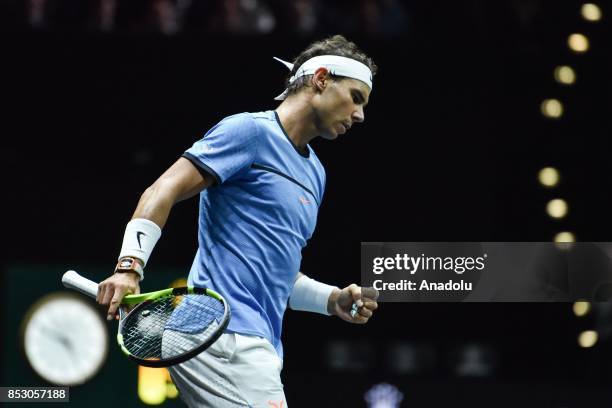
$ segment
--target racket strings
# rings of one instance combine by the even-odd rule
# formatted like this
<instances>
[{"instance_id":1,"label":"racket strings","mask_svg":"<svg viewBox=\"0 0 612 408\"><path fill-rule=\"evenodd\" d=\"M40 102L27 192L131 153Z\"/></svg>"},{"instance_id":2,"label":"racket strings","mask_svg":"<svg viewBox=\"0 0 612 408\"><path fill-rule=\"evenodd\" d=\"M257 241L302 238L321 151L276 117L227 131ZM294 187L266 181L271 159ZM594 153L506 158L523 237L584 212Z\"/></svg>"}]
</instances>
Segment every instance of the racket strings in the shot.
<instances>
[{"instance_id":1,"label":"racket strings","mask_svg":"<svg viewBox=\"0 0 612 408\"><path fill-rule=\"evenodd\" d=\"M210 340L223 317L225 310L225 306L221 301L206 295L191 294L182 296L172 296L154 300L141 305L126 317L123 323L121 332L124 346L133 356L143 359L170 359L198 348Z\"/></svg>"}]
</instances>

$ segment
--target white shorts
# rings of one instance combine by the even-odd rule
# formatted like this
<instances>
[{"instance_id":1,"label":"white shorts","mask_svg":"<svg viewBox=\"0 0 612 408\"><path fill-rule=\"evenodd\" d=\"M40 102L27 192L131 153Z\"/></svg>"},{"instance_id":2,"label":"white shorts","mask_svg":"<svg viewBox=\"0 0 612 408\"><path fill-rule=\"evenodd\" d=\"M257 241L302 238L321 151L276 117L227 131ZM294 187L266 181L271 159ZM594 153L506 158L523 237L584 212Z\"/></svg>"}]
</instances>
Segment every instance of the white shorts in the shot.
<instances>
[{"instance_id":1,"label":"white shorts","mask_svg":"<svg viewBox=\"0 0 612 408\"><path fill-rule=\"evenodd\" d=\"M283 387L280 376L282 361L269 341L260 337L225 332L213 345L197 356L183 363L168 368L184 402L191 408L209 407L213 408L244 407L287 408Z\"/></svg>"}]
</instances>

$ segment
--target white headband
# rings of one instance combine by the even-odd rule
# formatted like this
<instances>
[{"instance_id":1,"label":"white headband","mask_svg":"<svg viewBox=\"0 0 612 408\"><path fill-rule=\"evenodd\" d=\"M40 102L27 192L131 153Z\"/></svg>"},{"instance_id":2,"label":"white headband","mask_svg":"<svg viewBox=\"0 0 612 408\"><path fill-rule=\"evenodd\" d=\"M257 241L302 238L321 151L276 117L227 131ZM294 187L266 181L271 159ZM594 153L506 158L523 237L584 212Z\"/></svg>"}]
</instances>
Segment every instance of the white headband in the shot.
<instances>
[{"instance_id":1,"label":"white headband","mask_svg":"<svg viewBox=\"0 0 612 408\"><path fill-rule=\"evenodd\" d=\"M289 84L291 84L300 77L314 74L316 70L323 67L327 69L330 74L339 76L348 77L362 81L372 90L372 73L368 66L351 58L333 55L320 55L312 58L303 63L289 80ZM293 69L294 64L288 62L276 57L272 57L286 66L289 70ZM287 97L288 91L286 88L283 93L276 97L275 100L283 100Z\"/></svg>"}]
</instances>

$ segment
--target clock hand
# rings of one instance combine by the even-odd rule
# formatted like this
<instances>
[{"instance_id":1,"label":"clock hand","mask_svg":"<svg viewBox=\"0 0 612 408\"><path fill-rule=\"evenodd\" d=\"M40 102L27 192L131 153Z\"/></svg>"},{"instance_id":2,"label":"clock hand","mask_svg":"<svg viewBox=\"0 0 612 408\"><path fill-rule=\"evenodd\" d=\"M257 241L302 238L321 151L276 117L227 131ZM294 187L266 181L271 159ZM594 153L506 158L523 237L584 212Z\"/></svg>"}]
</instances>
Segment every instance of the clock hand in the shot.
<instances>
[{"instance_id":1,"label":"clock hand","mask_svg":"<svg viewBox=\"0 0 612 408\"><path fill-rule=\"evenodd\" d=\"M51 327L44 325L40 325L41 329L49 335L57 339L64 337L63 333L62 333L58 330Z\"/></svg>"},{"instance_id":2,"label":"clock hand","mask_svg":"<svg viewBox=\"0 0 612 408\"><path fill-rule=\"evenodd\" d=\"M41 326L42 331L47 333L52 338L59 342L66 351L72 361L80 366L80 362L77 357L73 343L70 341L69 337L58 331L47 326Z\"/></svg>"},{"instance_id":3,"label":"clock hand","mask_svg":"<svg viewBox=\"0 0 612 408\"><path fill-rule=\"evenodd\" d=\"M59 336L58 339L63 346L70 352L72 352L74 349L72 342L70 341L68 337L61 335L63 336Z\"/></svg>"},{"instance_id":4,"label":"clock hand","mask_svg":"<svg viewBox=\"0 0 612 408\"><path fill-rule=\"evenodd\" d=\"M51 328L47 326L41 326L41 329L49 335L55 339L61 344L70 352L74 351L74 347L68 336L67 336L63 333L55 329Z\"/></svg>"}]
</instances>

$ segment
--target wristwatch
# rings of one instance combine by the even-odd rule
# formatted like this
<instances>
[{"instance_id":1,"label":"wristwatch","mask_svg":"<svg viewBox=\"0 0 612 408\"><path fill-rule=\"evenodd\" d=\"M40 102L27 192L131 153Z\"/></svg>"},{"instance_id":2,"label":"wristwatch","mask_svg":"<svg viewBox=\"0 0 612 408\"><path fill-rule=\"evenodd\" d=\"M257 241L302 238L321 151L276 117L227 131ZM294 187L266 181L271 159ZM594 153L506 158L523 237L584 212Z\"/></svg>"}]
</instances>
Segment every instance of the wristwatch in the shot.
<instances>
[{"instance_id":1,"label":"wristwatch","mask_svg":"<svg viewBox=\"0 0 612 408\"><path fill-rule=\"evenodd\" d=\"M136 258L130 257L124 257L119 259L115 269L115 273L133 272L138 274L141 281L144 277L144 273L143 268L140 262Z\"/></svg>"}]
</instances>

